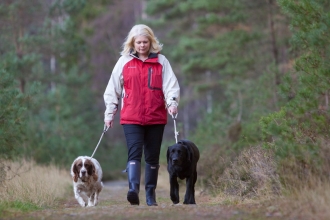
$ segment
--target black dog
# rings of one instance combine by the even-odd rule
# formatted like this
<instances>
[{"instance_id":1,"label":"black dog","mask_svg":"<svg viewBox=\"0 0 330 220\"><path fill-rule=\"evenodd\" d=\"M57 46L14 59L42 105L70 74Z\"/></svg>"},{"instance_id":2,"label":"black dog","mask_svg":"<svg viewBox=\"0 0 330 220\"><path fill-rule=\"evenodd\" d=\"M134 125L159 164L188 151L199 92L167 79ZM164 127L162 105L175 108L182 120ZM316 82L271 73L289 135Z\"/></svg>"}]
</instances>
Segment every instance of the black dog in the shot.
<instances>
[{"instance_id":1,"label":"black dog","mask_svg":"<svg viewBox=\"0 0 330 220\"><path fill-rule=\"evenodd\" d=\"M186 178L186 191L184 200L183 204L196 204L195 199L195 191L194 187L197 179L197 163L199 159L200 154L198 149L196 145L190 141L186 140L181 140L175 144L169 147L167 151L167 165L168 163L167 169L169 173L170 179L170 196L173 203L175 204L179 203L179 185L177 179L177 177L182 180Z\"/></svg>"}]
</instances>

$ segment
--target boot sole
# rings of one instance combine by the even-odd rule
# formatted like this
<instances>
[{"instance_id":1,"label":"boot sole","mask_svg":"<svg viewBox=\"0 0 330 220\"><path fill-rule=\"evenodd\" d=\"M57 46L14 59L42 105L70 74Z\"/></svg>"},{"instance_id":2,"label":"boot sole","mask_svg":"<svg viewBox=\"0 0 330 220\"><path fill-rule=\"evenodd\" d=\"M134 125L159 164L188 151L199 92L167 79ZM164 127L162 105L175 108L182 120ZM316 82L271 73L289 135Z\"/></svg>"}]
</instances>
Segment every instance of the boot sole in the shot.
<instances>
[{"instance_id":1,"label":"boot sole","mask_svg":"<svg viewBox=\"0 0 330 220\"><path fill-rule=\"evenodd\" d=\"M129 191L127 195L127 200L129 201L131 205L139 205L139 197L137 193L135 192L133 192Z\"/></svg>"}]
</instances>

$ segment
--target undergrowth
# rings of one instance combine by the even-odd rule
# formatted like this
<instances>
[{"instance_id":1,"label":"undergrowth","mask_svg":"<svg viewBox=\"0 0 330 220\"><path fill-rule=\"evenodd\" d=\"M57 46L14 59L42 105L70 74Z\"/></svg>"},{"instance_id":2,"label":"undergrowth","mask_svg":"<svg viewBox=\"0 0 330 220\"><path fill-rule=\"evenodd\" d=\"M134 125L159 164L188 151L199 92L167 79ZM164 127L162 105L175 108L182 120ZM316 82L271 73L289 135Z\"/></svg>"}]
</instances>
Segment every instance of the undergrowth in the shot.
<instances>
[{"instance_id":1,"label":"undergrowth","mask_svg":"<svg viewBox=\"0 0 330 220\"><path fill-rule=\"evenodd\" d=\"M0 217L3 213L10 212L25 212L51 207L55 207L61 199L65 198L71 188L71 178L69 172L65 170L62 170L53 165L46 166L42 166L30 161L22 160L24 161L18 162L8 161L0 162L2 172L0 184L0 213Z\"/></svg>"}]
</instances>

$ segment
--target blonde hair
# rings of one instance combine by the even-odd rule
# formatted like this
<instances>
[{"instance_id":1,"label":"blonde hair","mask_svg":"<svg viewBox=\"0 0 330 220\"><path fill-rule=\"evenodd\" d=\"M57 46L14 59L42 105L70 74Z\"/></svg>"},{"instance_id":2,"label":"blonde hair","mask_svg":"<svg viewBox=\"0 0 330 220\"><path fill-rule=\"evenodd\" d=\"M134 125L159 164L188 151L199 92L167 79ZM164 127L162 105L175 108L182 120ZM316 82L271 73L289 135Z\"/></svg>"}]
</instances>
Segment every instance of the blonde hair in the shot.
<instances>
[{"instance_id":1,"label":"blonde hair","mask_svg":"<svg viewBox=\"0 0 330 220\"><path fill-rule=\"evenodd\" d=\"M136 51L134 47L134 42L136 37L140 36L144 36L148 38L150 42L150 48L149 53L157 53L161 51L163 46L158 40L156 36L154 34L151 28L146 25L142 24L138 24L138 25L133 26L128 35L125 41L122 46L123 49L120 54L123 55L128 55L131 53L136 53Z\"/></svg>"}]
</instances>

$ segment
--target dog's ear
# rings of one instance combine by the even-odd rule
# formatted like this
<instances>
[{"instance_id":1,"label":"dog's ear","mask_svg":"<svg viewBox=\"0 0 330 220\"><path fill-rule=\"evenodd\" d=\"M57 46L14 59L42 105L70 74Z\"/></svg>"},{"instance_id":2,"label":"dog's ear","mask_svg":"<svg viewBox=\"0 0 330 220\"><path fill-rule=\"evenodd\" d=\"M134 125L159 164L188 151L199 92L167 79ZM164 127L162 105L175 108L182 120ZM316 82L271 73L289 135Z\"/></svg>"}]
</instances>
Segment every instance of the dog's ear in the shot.
<instances>
[{"instance_id":1,"label":"dog's ear","mask_svg":"<svg viewBox=\"0 0 330 220\"><path fill-rule=\"evenodd\" d=\"M85 161L85 166L87 166L87 171L88 175L92 176L93 180L96 181L97 181L98 177L96 173L96 169L94 164L92 160L93 159L89 159Z\"/></svg>"},{"instance_id":2,"label":"dog's ear","mask_svg":"<svg viewBox=\"0 0 330 220\"><path fill-rule=\"evenodd\" d=\"M77 166L77 162L75 162L73 168L72 167L74 175L73 177L73 181L76 182L78 181L79 172Z\"/></svg>"},{"instance_id":3,"label":"dog's ear","mask_svg":"<svg viewBox=\"0 0 330 220\"><path fill-rule=\"evenodd\" d=\"M185 140L181 140L177 143L180 144L186 149L186 153L187 159L188 161L186 162L191 162L194 156L194 154L193 150L189 147L186 145L190 143L185 142Z\"/></svg>"},{"instance_id":4,"label":"dog's ear","mask_svg":"<svg viewBox=\"0 0 330 220\"><path fill-rule=\"evenodd\" d=\"M97 181L98 179L98 175L94 172L92 176L93 176L94 181Z\"/></svg>"},{"instance_id":5,"label":"dog's ear","mask_svg":"<svg viewBox=\"0 0 330 220\"><path fill-rule=\"evenodd\" d=\"M190 149L186 144L182 142L181 144L183 145L186 150L187 158L188 162L191 162L193 157L193 153Z\"/></svg>"},{"instance_id":6,"label":"dog's ear","mask_svg":"<svg viewBox=\"0 0 330 220\"><path fill-rule=\"evenodd\" d=\"M96 170L94 165L92 162L92 176L95 182L96 180L97 182L98 176L96 173Z\"/></svg>"}]
</instances>

